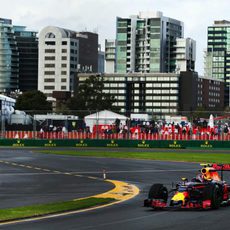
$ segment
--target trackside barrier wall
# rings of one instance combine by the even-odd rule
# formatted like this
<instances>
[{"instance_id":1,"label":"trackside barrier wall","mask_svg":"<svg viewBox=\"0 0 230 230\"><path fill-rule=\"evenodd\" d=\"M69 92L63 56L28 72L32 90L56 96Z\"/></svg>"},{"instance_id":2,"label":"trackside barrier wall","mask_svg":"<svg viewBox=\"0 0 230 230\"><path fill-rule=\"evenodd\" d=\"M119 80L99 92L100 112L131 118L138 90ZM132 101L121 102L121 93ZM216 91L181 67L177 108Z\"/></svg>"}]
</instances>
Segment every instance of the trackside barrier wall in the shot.
<instances>
[{"instance_id":1,"label":"trackside barrier wall","mask_svg":"<svg viewBox=\"0 0 230 230\"><path fill-rule=\"evenodd\" d=\"M36 139L38 140L32 139L0 139L0 146L23 147L77 147L75 148L82 147L102 147L115 148L120 147L143 148L163 148L182 149L189 148L212 149L230 149L230 141L218 141L206 140L202 141L170 140L157 140L152 141L148 140L118 140L114 139L108 140L84 139Z\"/></svg>"}]
</instances>

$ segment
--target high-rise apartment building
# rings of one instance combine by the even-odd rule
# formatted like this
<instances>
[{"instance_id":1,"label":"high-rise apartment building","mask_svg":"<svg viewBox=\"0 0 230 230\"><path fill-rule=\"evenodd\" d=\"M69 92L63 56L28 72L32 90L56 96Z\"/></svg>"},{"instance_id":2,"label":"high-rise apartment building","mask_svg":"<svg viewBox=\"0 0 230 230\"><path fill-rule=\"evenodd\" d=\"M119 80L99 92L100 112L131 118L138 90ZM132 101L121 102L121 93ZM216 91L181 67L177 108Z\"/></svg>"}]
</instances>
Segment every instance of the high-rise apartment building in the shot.
<instances>
[{"instance_id":1,"label":"high-rise apartment building","mask_svg":"<svg viewBox=\"0 0 230 230\"><path fill-rule=\"evenodd\" d=\"M176 38L175 52L176 68L175 72L186 71L193 71L195 70L196 52L196 43L193 39L189 38Z\"/></svg>"},{"instance_id":2,"label":"high-rise apartment building","mask_svg":"<svg viewBox=\"0 0 230 230\"><path fill-rule=\"evenodd\" d=\"M116 40L112 39L106 39L105 42L105 53L106 67L105 69L106 73L114 73L115 71L116 65L115 67L116 61Z\"/></svg>"},{"instance_id":3,"label":"high-rise apartment building","mask_svg":"<svg viewBox=\"0 0 230 230\"><path fill-rule=\"evenodd\" d=\"M217 79L221 79L225 82L224 97L224 102L225 106L230 106L230 21L222 20L220 21L214 21L213 25L208 27L208 45L207 49L205 53L205 68L204 73L206 77L211 77Z\"/></svg>"},{"instance_id":4,"label":"high-rise apartment building","mask_svg":"<svg viewBox=\"0 0 230 230\"><path fill-rule=\"evenodd\" d=\"M12 21L9 19L2 19L1 17L0 22L0 93L6 93L8 94L18 89L22 91L32 90L37 89L38 67L38 40L36 34L38 33L31 31L27 31L25 26L16 26L12 25Z\"/></svg>"},{"instance_id":5,"label":"high-rise apartment building","mask_svg":"<svg viewBox=\"0 0 230 230\"><path fill-rule=\"evenodd\" d=\"M184 27L183 22L165 16L160 12L140 12L139 15L130 16L129 18L117 18L116 45L116 68L115 72L119 73L136 72L148 73L155 72L174 72L176 69L176 56L175 52L176 48L176 38L184 38Z\"/></svg>"},{"instance_id":6,"label":"high-rise apartment building","mask_svg":"<svg viewBox=\"0 0 230 230\"><path fill-rule=\"evenodd\" d=\"M18 81L19 83L19 54L16 39L12 22L10 19L6 19L0 18L0 93L9 93L19 88Z\"/></svg>"}]
</instances>

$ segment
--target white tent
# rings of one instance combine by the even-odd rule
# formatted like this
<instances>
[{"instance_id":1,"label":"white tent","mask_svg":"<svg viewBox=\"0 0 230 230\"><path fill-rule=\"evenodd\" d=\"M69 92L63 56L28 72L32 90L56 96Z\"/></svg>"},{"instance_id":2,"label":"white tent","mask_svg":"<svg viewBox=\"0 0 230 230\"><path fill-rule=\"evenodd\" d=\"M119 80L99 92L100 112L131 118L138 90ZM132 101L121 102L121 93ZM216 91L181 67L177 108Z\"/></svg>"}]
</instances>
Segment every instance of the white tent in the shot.
<instances>
[{"instance_id":1,"label":"white tent","mask_svg":"<svg viewBox=\"0 0 230 230\"><path fill-rule=\"evenodd\" d=\"M212 128L214 127L214 118L212 114L211 114L209 118L208 127L209 125L211 129Z\"/></svg>"},{"instance_id":2,"label":"white tent","mask_svg":"<svg viewBox=\"0 0 230 230\"><path fill-rule=\"evenodd\" d=\"M109 125L114 124L114 123L116 119L119 119L121 124L125 125L125 123L127 119L127 117L107 110L104 110L84 117L84 118L86 125L90 127L90 131L92 131L94 125Z\"/></svg>"}]
</instances>

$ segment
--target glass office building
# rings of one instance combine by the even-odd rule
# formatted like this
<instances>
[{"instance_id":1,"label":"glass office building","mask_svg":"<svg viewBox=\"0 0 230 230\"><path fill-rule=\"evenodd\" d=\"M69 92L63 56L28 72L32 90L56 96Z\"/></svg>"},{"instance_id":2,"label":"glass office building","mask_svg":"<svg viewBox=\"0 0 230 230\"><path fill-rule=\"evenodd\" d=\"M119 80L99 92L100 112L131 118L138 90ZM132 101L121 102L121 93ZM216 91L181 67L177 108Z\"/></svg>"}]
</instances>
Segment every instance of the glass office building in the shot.
<instances>
[{"instance_id":1,"label":"glass office building","mask_svg":"<svg viewBox=\"0 0 230 230\"><path fill-rule=\"evenodd\" d=\"M230 106L230 21L223 20L221 21L215 21L213 25L208 27L208 45L205 58L205 70L204 72L205 76L223 80L225 84L224 95L224 102L225 106Z\"/></svg>"},{"instance_id":2,"label":"glass office building","mask_svg":"<svg viewBox=\"0 0 230 230\"><path fill-rule=\"evenodd\" d=\"M13 27L12 22L10 19L4 19L0 18L0 93L7 93L15 90L18 89L19 73L19 56L18 49L15 36Z\"/></svg>"},{"instance_id":3,"label":"glass office building","mask_svg":"<svg viewBox=\"0 0 230 230\"><path fill-rule=\"evenodd\" d=\"M26 31L26 27L24 26L14 26L14 31L18 49L19 57L19 89L23 92L33 90L37 90L38 84L38 41L37 32L31 31Z\"/></svg>"},{"instance_id":4,"label":"glass office building","mask_svg":"<svg viewBox=\"0 0 230 230\"><path fill-rule=\"evenodd\" d=\"M10 19L6 19L0 18L0 93L4 93L8 94L16 90L20 89L21 91L25 91L37 89L38 67L38 47L37 32L27 31L25 26L16 26L12 25L12 21Z\"/></svg>"}]
</instances>

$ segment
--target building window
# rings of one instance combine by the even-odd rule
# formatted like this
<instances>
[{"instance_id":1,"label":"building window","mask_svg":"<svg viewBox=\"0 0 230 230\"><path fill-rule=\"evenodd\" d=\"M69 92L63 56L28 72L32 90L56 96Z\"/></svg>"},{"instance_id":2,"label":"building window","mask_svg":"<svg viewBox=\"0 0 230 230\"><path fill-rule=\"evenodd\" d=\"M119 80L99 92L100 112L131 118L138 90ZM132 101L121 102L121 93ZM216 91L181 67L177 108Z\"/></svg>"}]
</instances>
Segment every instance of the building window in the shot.
<instances>
[{"instance_id":1,"label":"building window","mask_svg":"<svg viewBox=\"0 0 230 230\"><path fill-rule=\"evenodd\" d=\"M62 53L67 53L67 49L62 49Z\"/></svg>"},{"instance_id":2,"label":"building window","mask_svg":"<svg viewBox=\"0 0 230 230\"><path fill-rule=\"evenodd\" d=\"M152 83L148 83L147 82L146 87L150 88L148 87L153 87L153 84Z\"/></svg>"},{"instance_id":3,"label":"building window","mask_svg":"<svg viewBox=\"0 0 230 230\"><path fill-rule=\"evenodd\" d=\"M65 71L61 71L61 75L66 75L68 73Z\"/></svg>"},{"instance_id":4,"label":"building window","mask_svg":"<svg viewBox=\"0 0 230 230\"><path fill-rule=\"evenodd\" d=\"M170 96L170 101L173 101L178 100L178 96Z\"/></svg>"},{"instance_id":5,"label":"building window","mask_svg":"<svg viewBox=\"0 0 230 230\"><path fill-rule=\"evenodd\" d=\"M45 70L44 75L55 75L55 71L46 71Z\"/></svg>"},{"instance_id":6,"label":"building window","mask_svg":"<svg viewBox=\"0 0 230 230\"><path fill-rule=\"evenodd\" d=\"M174 88L178 87L178 84L176 83L172 83L171 82L170 87L176 87Z\"/></svg>"},{"instance_id":7,"label":"building window","mask_svg":"<svg viewBox=\"0 0 230 230\"><path fill-rule=\"evenodd\" d=\"M62 59L63 60L67 60L67 56L62 56L61 60Z\"/></svg>"},{"instance_id":8,"label":"building window","mask_svg":"<svg viewBox=\"0 0 230 230\"><path fill-rule=\"evenodd\" d=\"M171 89L170 89L170 93L173 94L177 94L178 92L178 90L173 89L175 90Z\"/></svg>"},{"instance_id":9,"label":"building window","mask_svg":"<svg viewBox=\"0 0 230 230\"><path fill-rule=\"evenodd\" d=\"M55 41L45 41L45 44L48 45L55 45L56 44Z\"/></svg>"},{"instance_id":10,"label":"building window","mask_svg":"<svg viewBox=\"0 0 230 230\"><path fill-rule=\"evenodd\" d=\"M66 90L66 86L61 86L61 90Z\"/></svg>"},{"instance_id":11,"label":"building window","mask_svg":"<svg viewBox=\"0 0 230 230\"><path fill-rule=\"evenodd\" d=\"M63 63L62 65L61 63L61 67L65 68L66 66L67 68L67 64Z\"/></svg>"},{"instance_id":12,"label":"building window","mask_svg":"<svg viewBox=\"0 0 230 230\"><path fill-rule=\"evenodd\" d=\"M51 31L49 34L48 32L45 36L45 38L55 38L55 33L54 35Z\"/></svg>"},{"instance_id":13,"label":"building window","mask_svg":"<svg viewBox=\"0 0 230 230\"><path fill-rule=\"evenodd\" d=\"M45 64L45 68L54 68L55 66L55 64Z\"/></svg>"},{"instance_id":14,"label":"building window","mask_svg":"<svg viewBox=\"0 0 230 230\"><path fill-rule=\"evenodd\" d=\"M62 45L67 45L67 41L62 41Z\"/></svg>"},{"instance_id":15,"label":"building window","mask_svg":"<svg viewBox=\"0 0 230 230\"><path fill-rule=\"evenodd\" d=\"M66 82L67 81L64 77L63 79L62 77L61 82Z\"/></svg>"},{"instance_id":16,"label":"building window","mask_svg":"<svg viewBox=\"0 0 230 230\"><path fill-rule=\"evenodd\" d=\"M53 78L46 78L45 77L44 82L55 82L55 79Z\"/></svg>"},{"instance_id":17,"label":"building window","mask_svg":"<svg viewBox=\"0 0 230 230\"><path fill-rule=\"evenodd\" d=\"M153 96L153 100L161 100L161 97L159 96Z\"/></svg>"},{"instance_id":18,"label":"building window","mask_svg":"<svg viewBox=\"0 0 230 230\"><path fill-rule=\"evenodd\" d=\"M162 96L162 100L169 100L169 96Z\"/></svg>"},{"instance_id":19,"label":"building window","mask_svg":"<svg viewBox=\"0 0 230 230\"><path fill-rule=\"evenodd\" d=\"M55 53L55 49L45 49L45 53Z\"/></svg>"},{"instance_id":20,"label":"building window","mask_svg":"<svg viewBox=\"0 0 230 230\"><path fill-rule=\"evenodd\" d=\"M53 86L44 86L44 89L47 90L54 90L56 88Z\"/></svg>"},{"instance_id":21,"label":"building window","mask_svg":"<svg viewBox=\"0 0 230 230\"><path fill-rule=\"evenodd\" d=\"M55 60L55 56L45 56L45 60Z\"/></svg>"}]
</instances>

